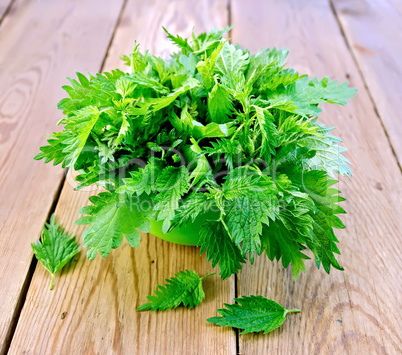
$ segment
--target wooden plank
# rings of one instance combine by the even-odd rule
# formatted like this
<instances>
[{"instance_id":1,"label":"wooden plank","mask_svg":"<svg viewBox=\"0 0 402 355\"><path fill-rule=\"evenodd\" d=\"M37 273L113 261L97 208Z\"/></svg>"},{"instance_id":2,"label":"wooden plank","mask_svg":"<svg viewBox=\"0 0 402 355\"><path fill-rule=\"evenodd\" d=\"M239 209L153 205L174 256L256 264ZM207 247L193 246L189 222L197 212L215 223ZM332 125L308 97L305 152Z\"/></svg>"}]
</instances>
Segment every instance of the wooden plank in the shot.
<instances>
[{"instance_id":1,"label":"wooden plank","mask_svg":"<svg viewBox=\"0 0 402 355\"><path fill-rule=\"evenodd\" d=\"M342 27L347 40L361 70L379 114L384 125L400 164L402 160L402 121L399 116L402 111L402 103L400 89L402 78L402 65L400 59L402 55L402 2L393 0L385 1L378 0L370 1L355 1L333 0L333 7Z\"/></svg>"},{"instance_id":2,"label":"wooden plank","mask_svg":"<svg viewBox=\"0 0 402 355\"><path fill-rule=\"evenodd\" d=\"M253 1L245 2L234 0L232 4L232 20L236 25L232 32L232 39L255 52L262 47L286 47L290 49L289 65L304 73L322 76L327 75L340 80L350 80L351 85L359 89L358 94L347 107L325 107L326 112L320 120L337 128L334 133L341 137L350 150L347 155L351 160L354 173L353 182L342 179L338 186L348 200L343 206L349 212L343 219L348 229L337 232L342 256L338 259L345 268L344 272L333 270L330 275L316 269L313 261L308 262L307 272L294 283L290 271L268 261L265 255L259 258L255 265L245 267L239 277L238 295L260 294L273 299L288 307L302 309L302 314L290 314L283 327L268 335L240 335L240 354L346 354L400 354L402 350L400 324L401 285L400 232L402 228L400 215L401 205L401 175L385 135L352 57L346 46L328 2L304 1Z\"/></svg>"},{"instance_id":3,"label":"wooden plank","mask_svg":"<svg viewBox=\"0 0 402 355\"><path fill-rule=\"evenodd\" d=\"M58 1L21 1L16 2L0 29L0 175L0 199L1 203L0 216L0 351L4 351L13 321L18 312L17 307L32 259L30 243L38 236L47 217L63 176L63 170L33 160L33 156L38 152L38 147L45 142L44 133L50 133L55 127L57 116L56 103L64 95L60 86L66 82L65 76L72 73L74 69L87 70L95 70L100 67L122 5L122 0L114 2L101 1L72 2L68 0Z\"/></svg>"},{"instance_id":4,"label":"wooden plank","mask_svg":"<svg viewBox=\"0 0 402 355\"><path fill-rule=\"evenodd\" d=\"M132 249L127 243L112 252L106 260L99 256L93 261L87 261L84 251L57 280L54 291L49 291L49 277L41 266L36 268L10 349L10 354L31 353L49 354L58 353L64 354L91 353L108 354L112 353L143 354L234 354L236 350L234 330L217 327L205 321L225 302L229 302L234 296L234 278L223 281L216 275L206 280L204 284L206 298L200 306L192 310L184 308L162 312L137 312L136 308L146 301L146 296L167 278L184 269L193 269L203 276L211 271L211 266L206 261L205 255L200 256L198 248L181 246L168 243L149 235L142 235L142 240L138 249ZM152 3L140 1L128 1L106 62L105 70L120 66L119 54L130 52L135 38L153 53L165 52L169 45L161 28L162 24L173 32L188 36L194 24L199 32L213 27L226 27L227 14L225 1L167 1L159 0ZM82 229L73 225L79 208L88 204L88 193L71 191L71 187L65 184L55 213L68 231L81 235Z\"/></svg>"}]
</instances>

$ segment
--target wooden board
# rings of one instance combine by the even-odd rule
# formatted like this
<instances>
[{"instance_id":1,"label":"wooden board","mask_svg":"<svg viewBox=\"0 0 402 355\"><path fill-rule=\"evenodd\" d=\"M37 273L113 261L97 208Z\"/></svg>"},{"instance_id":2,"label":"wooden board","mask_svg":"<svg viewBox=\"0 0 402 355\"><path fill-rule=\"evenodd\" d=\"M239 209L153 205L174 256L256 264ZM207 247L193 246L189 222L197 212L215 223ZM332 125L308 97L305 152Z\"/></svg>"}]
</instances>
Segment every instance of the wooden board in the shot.
<instances>
[{"instance_id":1,"label":"wooden board","mask_svg":"<svg viewBox=\"0 0 402 355\"><path fill-rule=\"evenodd\" d=\"M146 296L167 278L184 269L193 269L203 276L212 270L204 255L200 257L198 248L180 246L165 242L149 235L143 235L138 249L133 249L126 243L104 260L99 256L93 261L88 261L83 252L57 280L55 290L49 291L49 277L39 265L35 271L10 349L10 354L30 353L53 354L101 353L154 354L232 354L236 352L235 334L232 329L220 328L206 322L207 318L215 314L215 310L234 297L234 278L223 281L216 275L206 280L204 284L206 299L201 305L193 310L183 308L162 312L137 312L136 308L146 301ZM137 0L128 2L114 37L114 41L105 64L106 71L121 64L117 54L131 52L134 38L157 55L169 47L161 26L165 26L173 32L188 36L194 24L199 31L213 27L225 27L227 16L225 1L156 1L151 3ZM88 193L71 191L71 187L65 183L55 214L69 231L81 235L82 229L73 225L79 208L87 204Z\"/></svg>"},{"instance_id":2,"label":"wooden board","mask_svg":"<svg viewBox=\"0 0 402 355\"><path fill-rule=\"evenodd\" d=\"M346 107L325 107L326 113L320 119L326 123L338 127L334 132L342 138L349 149L347 156L351 161L354 174L353 181L341 180L339 187L348 200L343 205L349 214L343 219L348 229L338 232L342 256L338 259L345 268L344 272L333 270L329 276L316 269L313 261L308 262L307 272L293 283L290 271L268 261L265 255L259 258L254 266L247 266L240 274L238 284L238 295L260 294L273 299L287 307L303 309L301 314L290 314L284 326L268 335L240 335L239 350L241 354L398 354L402 353L400 324L401 284L400 232L402 228L400 215L401 205L401 176L397 163L352 57L345 43L328 2L304 1L247 1L233 0L232 5L232 20L236 25L232 32L233 41L249 48L254 52L263 47L284 46L290 49L289 65L304 73L346 80L359 89L357 97ZM395 90L391 87L383 90Z\"/></svg>"},{"instance_id":3,"label":"wooden board","mask_svg":"<svg viewBox=\"0 0 402 355\"><path fill-rule=\"evenodd\" d=\"M11 5L11 4L13 0L0 0L0 23L2 22L3 18Z\"/></svg>"},{"instance_id":4,"label":"wooden board","mask_svg":"<svg viewBox=\"0 0 402 355\"><path fill-rule=\"evenodd\" d=\"M63 170L33 160L33 156L38 152L38 147L45 142L44 133L51 133L59 119L56 107L58 100L64 95L60 86L66 83L65 76L72 74L74 70L95 70L99 68L108 46L123 1L100 1L73 2L69 0L57 1L21 1L14 2L12 9L0 29L0 187L0 246L0 352L4 351L11 333L14 317L18 315L18 305L31 262L32 254L30 243L38 237L57 193L63 176Z\"/></svg>"},{"instance_id":5,"label":"wooden board","mask_svg":"<svg viewBox=\"0 0 402 355\"><path fill-rule=\"evenodd\" d=\"M349 1L341 0L333 0L334 9L342 27L351 50L363 75L369 91L392 144L400 165L402 161L402 122L401 118L402 106L401 86L402 80L402 65L400 59L402 55L402 2L398 0Z\"/></svg>"}]
</instances>

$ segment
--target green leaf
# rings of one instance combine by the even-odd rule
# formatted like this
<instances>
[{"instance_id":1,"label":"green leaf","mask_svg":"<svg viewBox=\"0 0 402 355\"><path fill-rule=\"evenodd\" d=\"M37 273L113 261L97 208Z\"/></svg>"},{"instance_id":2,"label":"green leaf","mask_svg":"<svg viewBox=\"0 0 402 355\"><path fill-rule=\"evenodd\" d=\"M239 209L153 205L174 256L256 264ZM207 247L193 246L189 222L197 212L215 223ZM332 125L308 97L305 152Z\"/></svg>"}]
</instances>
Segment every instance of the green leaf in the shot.
<instances>
[{"instance_id":1,"label":"green leaf","mask_svg":"<svg viewBox=\"0 0 402 355\"><path fill-rule=\"evenodd\" d=\"M209 95L208 102L208 109L211 116L212 122L225 123L229 121L229 116L233 110L233 106L230 94L220 83L216 83L214 87Z\"/></svg>"},{"instance_id":2,"label":"green leaf","mask_svg":"<svg viewBox=\"0 0 402 355\"><path fill-rule=\"evenodd\" d=\"M337 137L328 134L334 128L330 127L325 127L321 126L318 130L318 135L305 137L298 142L299 146L304 146L316 152L314 156L306 161L306 163L311 170L324 170L332 177L334 177L334 173L345 175L352 176L352 172L349 166L350 162L341 154L347 150L347 149L337 144L343 141Z\"/></svg>"},{"instance_id":3,"label":"green leaf","mask_svg":"<svg viewBox=\"0 0 402 355\"><path fill-rule=\"evenodd\" d=\"M55 223L55 216L53 213L48 224L47 222L41 234L41 240L37 239L36 242L31 244L32 249L37 259L51 274L51 282L50 289L53 290L53 282L55 273L62 269L64 265L72 259L79 251L79 244L75 241L75 237L66 233L63 228L60 227L59 223Z\"/></svg>"},{"instance_id":4,"label":"green leaf","mask_svg":"<svg viewBox=\"0 0 402 355\"><path fill-rule=\"evenodd\" d=\"M165 27L162 27L163 29L166 33L168 38L180 48L184 51L193 52L193 48L188 44L188 40L187 39L183 39L181 36L177 35L175 36L171 34L167 31Z\"/></svg>"},{"instance_id":5,"label":"green leaf","mask_svg":"<svg viewBox=\"0 0 402 355\"><path fill-rule=\"evenodd\" d=\"M196 67L199 72L200 73L203 80L205 86L208 90L213 86L214 82L214 69L216 61L226 41L222 40L219 44L213 51L210 56L206 56L206 57L203 61L199 61L196 65Z\"/></svg>"},{"instance_id":6,"label":"green leaf","mask_svg":"<svg viewBox=\"0 0 402 355\"><path fill-rule=\"evenodd\" d=\"M287 228L281 220L278 220L268 226L264 226L261 238L262 247L271 261L275 259L279 261L281 259L283 265L286 269L292 262L292 271L294 280L296 280L300 271L304 272L307 270L303 261L310 258L301 252L301 243L306 241L293 230Z\"/></svg>"},{"instance_id":7,"label":"green leaf","mask_svg":"<svg viewBox=\"0 0 402 355\"><path fill-rule=\"evenodd\" d=\"M214 274L211 274L201 277L194 271L186 270L178 273L173 277L169 279L166 279L166 285L158 285L159 290L154 290L155 295L146 296L150 302L142 305L136 309L139 311L149 310L154 311L158 310L161 311L173 308L176 308L181 304L187 307L188 306L192 309L201 303L205 296L202 286L202 280Z\"/></svg>"},{"instance_id":8,"label":"green leaf","mask_svg":"<svg viewBox=\"0 0 402 355\"><path fill-rule=\"evenodd\" d=\"M68 142L70 144L62 151L68 153L65 159L69 161L69 166L73 166L79 157L84 148L91 133L100 116L100 112L98 108L94 106L88 106L83 108L78 111L72 116L65 120L66 124L66 128L73 128L78 134Z\"/></svg>"},{"instance_id":9,"label":"green leaf","mask_svg":"<svg viewBox=\"0 0 402 355\"><path fill-rule=\"evenodd\" d=\"M154 90L159 93L165 94L169 92L169 89L161 84L160 81L154 79L149 77L143 73L139 72L134 72L136 73L131 73L127 78L126 80L131 81L133 85L137 84L144 88L144 87L153 89Z\"/></svg>"},{"instance_id":10,"label":"green leaf","mask_svg":"<svg viewBox=\"0 0 402 355\"><path fill-rule=\"evenodd\" d=\"M179 207L176 211L175 217L172 222L172 227L176 228L180 228L188 223L194 222L197 217L210 212L212 201L208 198L206 194L194 192L188 196L183 203Z\"/></svg>"},{"instance_id":11,"label":"green leaf","mask_svg":"<svg viewBox=\"0 0 402 355\"><path fill-rule=\"evenodd\" d=\"M47 141L48 145L42 146L39 148L41 152L35 155L34 159L39 160L44 159L44 162L47 163L53 161L53 165L57 165L64 162L66 158L67 154L65 151L68 143L64 143L71 137L65 132L54 132Z\"/></svg>"},{"instance_id":12,"label":"green leaf","mask_svg":"<svg viewBox=\"0 0 402 355\"><path fill-rule=\"evenodd\" d=\"M244 72L249 62L249 55L247 52L245 53L240 49L238 49L233 45L226 42L223 47L218 56L215 65L215 70L222 75L227 75L238 72Z\"/></svg>"},{"instance_id":13,"label":"green leaf","mask_svg":"<svg viewBox=\"0 0 402 355\"><path fill-rule=\"evenodd\" d=\"M319 81L316 77L311 80L307 77L303 77L292 84L287 86L288 87L281 86L276 91L268 92L267 95L272 107L301 115L308 115L317 116L322 110L316 105L326 102L335 104L344 105L348 102L348 100L355 96L357 89L347 88L347 82L337 85L337 80L330 82L328 76Z\"/></svg>"},{"instance_id":14,"label":"green leaf","mask_svg":"<svg viewBox=\"0 0 402 355\"><path fill-rule=\"evenodd\" d=\"M122 96L123 100L128 96L133 93L133 92L136 87L135 83L129 80L125 77L120 77L116 82L116 92Z\"/></svg>"},{"instance_id":15,"label":"green leaf","mask_svg":"<svg viewBox=\"0 0 402 355\"><path fill-rule=\"evenodd\" d=\"M206 33L202 33L196 37L193 31L192 35L195 53L202 54L206 53L207 56L210 56L213 52L220 44L223 40L222 36L231 30L232 26L230 26L222 30L218 30L214 28L210 30L210 31Z\"/></svg>"},{"instance_id":16,"label":"green leaf","mask_svg":"<svg viewBox=\"0 0 402 355\"><path fill-rule=\"evenodd\" d=\"M257 123L259 127L259 131L261 135L261 156L268 162L270 162L271 158L270 154L275 155L276 153L275 149L277 145L277 138L278 133L274 123L274 117L268 111L261 108L257 106L253 106L256 112L256 117Z\"/></svg>"},{"instance_id":17,"label":"green leaf","mask_svg":"<svg viewBox=\"0 0 402 355\"><path fill-rule=\"evenodd\" d=\"M172 103L181 95L186 92L198 86L199 86L199 81L193 78L188 78L183 84L182 86L176 89L165 97L157 98L152 98L147 101L152 104L152 110L155 112L162 109L163 108L170 105Z\"/></svg>"},{"instance_id":18,"label":"green leaf","mask_svg":"<svg viewBox=\"0 0 402 355\"><path fill-rule=\"evenodd\" d=\"M78 225L86 225L90 224L83 233L84 247L89 248L87 254L88 259L93 260L99 251L102 257L107 257L112 249L119 247L123 240L123 234L131 246L136 248L140 241L140 235L137 228L143 232L148 233L150 229L150 222L147 218L147 211L141 210L141 203L138 201L127 206L124 203L119 205L118 195L108 192L103 192L96 196L91 196L90 201L94 204L83 208L78 213L90 216L82 217L75 222Z\"/></svg>"},{"instance_id":19,"label":"green leaf","mask_svg":"<svg viewBox=\"0 0 402 355\"><path fill-rule=\"evenodd\" d=\"M212 147L206 147L205 150L209 156L215 156L216 161L220 161L222 154L226 164L229 170L233 170L235 165L239 165L241 159L242 147L238 141L232 141L229 139L220 139L215 142L211 142Z\"/></svg>"},{"instance_id":20,"label":"green leaf","mask_svg":"<svg viewBox=\"0 0 402 355\"><path fill-rule=\"evenodd\" d=\"M251 295L233 299L239 304L224 304L227 309L218 309L218 313L220 313L222 317L212 317L207 319L208 322L222 326L228 326L240 329L244 329L241 334L263 331L265 334L281 326L285 320L288 313L301 312L297 309L287 310L277 303L262 296L255 296Z\"/></svg>"},{"instance_id":21,"label":"green leaf","mask_svg":"<svg viewBox=\"0 0 402 355\"><path fill-rule=\"evenodd\" d=\"M261 241L262 246L261 250L265 250L267 255L270 260L282 260L282 263L285 268L292 262L292 271L294 279L296 280L300 271L305 271L304 259L310 259L301 252L311 240L310 234L313 222L310 214L312 201L309 195L298 190L299 183L293 184L286 175L280 175L274 180L279 190L279 196L283 196L279 203L281 208L276 216L276 220L269 224L264 226Z\"/></svg>"},{"instance_id":22,"label":"green leaf","mask_svg":"<svg viewBox=\"0 0 402 355\"><path fill-rule=\"evenodd\" d=\"M285 87L289 85L306 76L301 76L296 72L292 69L288 68L288 69L281 70L277 75L273 75L261 86L260 90L267 90L267 89L272 91L275 90L281 85Z\"/></svg>"},{"instance_id":23,"label":"green leaf","mask_svg":"<svg viewBox=\"0 0 402 355\"><path fill-rule=\"evenodd\" d=\"M153 209L157 212L157 220L159 221L163 220L163 224L162 229L165 234L168 231L172 220L179 205L179 201L189 188L189 175L188 170L183 166L177 167L168 167L162 171L156 182L156 187L159 193L156 198L156 204Z\"/></svg>"},{"instance_id":24,"label":"green leaf","mask_svg":"<svg viewBox=\"0 0 402 355\"><path fill-rule=\"evenodd\" d=\"M215 267L219 262L220 274L221 279L225 279L238 272L242 268L241 263L245 262L240 249L232 240L223 225L220 221L207 221L202 227L200 231L200 237L198 245L202 247L200 251L202 255L206 251L207 260L212 262L212 267Z\"/></svg>"},{"instance_id":25,"label":"green leaf","mask_svg":"<svg viewBox=\"0 0 402 355\"><path fill-rule=\"evenodd\" d=\"M122 117L122 121L118 135L116 141L116 145L120 145L123 141L128 131L130 126L129 123L125 114L123 114Z\"/></svg>"},{"instance_id":26,"label":"green leaf","mask_svg":"<svg viewBox=\"0 0 402 355\"><path fill-rule=\"evenodd\" d=\"M127 193L131 195L135 194L139 196L145 193L149 195L157 190L155 184L158 176L161 172L163 168L163 165L161 160L155 158L151 158L148 163L145 167L137 171L131 172L131 177L124 179L124 185L118 191Z\"/></svg>"},{"instance_id":27,"label":"green leaf","mask_svg":"<svg viewBox=\"0 0 402 355\"><path fill-rule=\"evenodd\" d=\"M336 189L330 187L338 182L328 177L326 173L322 171L314 171L314 170L303 174L298 182L302 190L307 193L313 202L310 206L309 214L313 222L310 233L311 239L307 241L307 245L312 251L316 259L318 268L322 264L326 272L329 273L331 265L339 270L343 270L336 259L334 254L340 254L339 250L336 244L338 240L335 235L333 228L346 228L341 221L336 215L345 213L344 209L337 204L345 199L337 195L340 192Z\"/></svg>"},{"instance_id":28,"label":"green leaf","mask_svg":"<svg viewBox=\"0 0 402 355\"><path fill-rule=\"evenodd\" d=\"M269 225L269 219L275 220L275 216L278 212L278 201L276 195L277 190L269 177L253 176L247 175L237 175L237 170L227 177L227 181L223 185L223 195L226 199L225 214L223 218L226 224L231 237L236 244L242 243L242 250L244 255L250 253L250 261L253 262L255 253L261 253L261 242L260 238L263 224Z\"/></svg>"},{"instance_id":29,"label":"green leaf","mask_svg":"<svg viewBox=\"0 0 402 355\"><path fill-rule=\"evenodd\" d=\"M197 121L192 122L193 126L192 133L195 139L200 140L206 138L212 138L225 137L231 135L234 131L232 127L229 123L227 124L210 123L205 126Z\"/></svg>"},{"instance_id":30,"label":"green leaf","mask_svg":"<svg viewBox=\"0 0 402 355\"><path fill-rule=\"evenodd\" d=\"M197 161L197 164L195 168L192 172L190 176L190 179L192 179L191 186L192 186L196 185L199 181L206 178L211 171L211 168L209 163L205 156L201 156ZM202 150L194 139L191 139L192 144L190 149L195 153L197 154L202 153ZM191 166L192 161L188 166L190 170Z\"/></svg>"}]
</instances>

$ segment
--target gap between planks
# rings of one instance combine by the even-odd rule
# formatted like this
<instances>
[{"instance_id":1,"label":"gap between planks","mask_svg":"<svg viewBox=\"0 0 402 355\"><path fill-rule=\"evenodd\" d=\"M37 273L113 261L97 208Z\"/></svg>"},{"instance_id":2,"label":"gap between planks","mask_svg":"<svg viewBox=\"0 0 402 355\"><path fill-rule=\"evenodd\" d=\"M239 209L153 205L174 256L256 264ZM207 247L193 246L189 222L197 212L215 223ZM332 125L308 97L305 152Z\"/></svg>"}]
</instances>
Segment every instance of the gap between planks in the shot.
<instances>
[{"instance_id":1,"label":"gap between planks","mask_svg":"<svg viewBox=\"0 0 402 355\"><path fill-rule=\"evenodd\" d=\"M0 10L0 29L4 20L8 15L11 9L15 2L15 0L10 0L7 6L6 6L2 9L1 7Z\"/></svg>"},{"instance_id":2,"label":"gap between planks","mask_svg":"<svg viewBox=\"0 0 402 355\"><path fill-rule=\"evenodd\" d=\"M32 255L31 263L30 264L27 275L21 290L20 296L17 303L13 316L12 321L9 327L3 347L0 350L0 355L7 354L9 349L20 317L26 298L29 289L36 267L38 263L37 259ZM65 173L60 181L60 182L56 192L51 206L50 206L46 220L46 222L49 222L51 216L55 210L61 194L64 183L66 179Z\"/></svg>"},{"instance_id":3,"label":"gap between planks","mask_svg":"<svg viewBox=\"0 0 402 355\"><path fill-rule=\"evenodd\" d=\"M356 67L365 89L371 102L373 106L376 117L378 118L386 137L393 155L395 159L400 171L402 172L402 167L395 150L386 127L382 118L379 112L377 105L375 101L371 90L364 75L359 62L353 50L352 50L350 42L347 37L343 26L340 20L337 12L334 5L333 0L328 0L329 6L338 25L341 35L350 54Z\"/></svg>"}]
</instances>

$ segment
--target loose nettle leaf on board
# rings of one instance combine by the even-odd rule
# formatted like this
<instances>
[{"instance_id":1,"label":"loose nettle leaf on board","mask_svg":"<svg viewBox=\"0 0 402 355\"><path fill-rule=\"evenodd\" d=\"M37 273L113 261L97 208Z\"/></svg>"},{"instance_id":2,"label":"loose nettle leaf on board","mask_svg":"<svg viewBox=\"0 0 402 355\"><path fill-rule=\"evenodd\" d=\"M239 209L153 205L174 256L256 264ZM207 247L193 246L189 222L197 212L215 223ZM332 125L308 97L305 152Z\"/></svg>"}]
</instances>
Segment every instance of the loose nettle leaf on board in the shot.
<instances>
[{"instance_id":1,"label":"loose nettle leaf on board","mask_svg":"<svg viewBox=\"0 0 402 355\"><path fill-rule=\"evenodd\" d=\"M166 60L152 55L148 52L141 53L137 43L131 55L122 57L132 72L118 70L86 76L79 73L64 88L68 95L57 106L63 111L62 130L53 134L35 158L77 170L78 189L95 183L108 190L90 198L92 204L79 211L86 216L76 222L87 226L83 238L90 259L94 259L98 252L104 257L121 244L124 236L134 248L141 241L137 229L147 233L155 223L162 223L161 231L171 233L198 220L205 220L205 225L195 228L193 244L199 246L213 266L219 265L221 278L226 278L240 270L243 263L265 252L271 260L280 260L285 268L291 265L295 279L305 269L306 249L310 249L318 267L322 266L329 274L331 267L343 270L335 257L339 252L334 229L344 227L337 215L345 212L338 204L344 200L332 186L336 183L335 174L351 176L348 160L341 154L346 150L340 145L341 140L331 134L332 128L318 121L322 103L344 105L357 91L328 78L311 78L285 66L288 50L268 48L253 54L223 38L230 28L194 35L189 39L167 33L179 50Z\"/></svg>"},{"instance_id":2,"label":"loose nettle leaf on board","mask_svg":"<svg viewBox=\"0 0 402 355\"><path fill-rule=\"evenodd\" d=\"M181 304L190 308L193 308L197 306L201 303L205 296L202 286L202 280L214 274L211 274L201 277L194 271L190 270L186 270L178 273L173 277L169 279L166 279L166 285L158 285L159 291L158 289L154 291L155 295L146 296L150 302L138 307L138 311L150 310L153 311L157 310L161 311L173 308L177 308Z\"/></svg>"},{"instance_id":3,"label":"loose nettle leaf on board","mask_svg":"<svg viewBox=\"0 0 402 355\"><path fill-rule=\"evenodd\" d=\"M233 299L239 304L225 304L226 309L219 309L218 311L221 315L221 317L212 317L207 319L208 322L222 326L229 326L244 330L241 334L244 334L254 332L259 332L263 331L265 334L281 326L285 320L287 314L300 312L299 309L286 310L285 308L274 301L261 296L243 296L240 298Z\"/></svg>"},{"instance_id":4,"label":"loose nettle leaf on board","mask_svg":"<svg viewBox=\"0 0 402 355\"><path fill-rule=\"evenodd\" d=\"M66 265L80 250L79 245L75 240L75 238L72 234L68 235L60 225L59 223L55 223L55 215L53 214L50 219L49 223L46 224L42 231L41 238L36 240L36 242L31 244L34 253L39 262L51 273L51 280L50 289L53 290L54 275Z\"/></svg>"}]
</instances>

